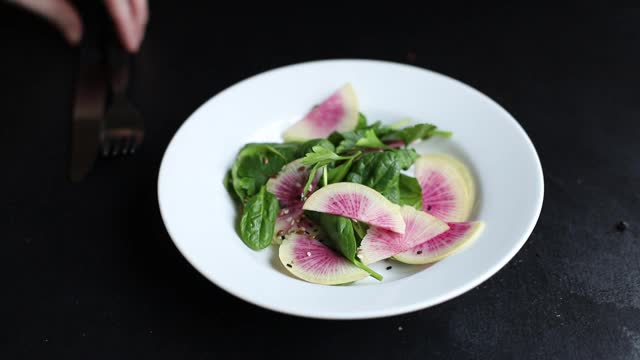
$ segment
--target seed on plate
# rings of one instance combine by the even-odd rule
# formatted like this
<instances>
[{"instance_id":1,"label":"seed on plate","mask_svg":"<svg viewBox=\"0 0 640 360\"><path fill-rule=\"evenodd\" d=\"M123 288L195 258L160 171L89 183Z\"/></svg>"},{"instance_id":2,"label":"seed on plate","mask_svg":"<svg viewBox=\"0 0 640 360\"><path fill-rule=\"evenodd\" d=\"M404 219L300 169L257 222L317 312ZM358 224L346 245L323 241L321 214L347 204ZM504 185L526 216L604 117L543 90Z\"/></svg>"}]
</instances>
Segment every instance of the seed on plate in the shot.
<instances>
[{"instance_id":1,"label":"seed on plate","mask_svg":"<svg viewBox=\"0 0 640 360\"><path fill-rule=\"evenodd\" d=\"M629 225L626 221L621 221L617 223L616 226L617 231L622 232L623 232L628 229Z\"/></svg>"},{"instance_id":2,"label":"seed on plate","mask_svg":"<svg viewBox=\"0 0 640 360\"><path fill-rule=\"evenodd\" d=\"M287 267L292 268L292 265L290 264L286 264Z\"/></svg>"},{"instance_id":3,"label":"seed on plate","mask_svg":"<svg viewBox=\"0 0 640 360\"><path fill-rule=\"evenodd\" d=\"M421 250L417 251L418 256L419 255L423 253L422 252L424 251Z\"/></svg>"}]
</instances>

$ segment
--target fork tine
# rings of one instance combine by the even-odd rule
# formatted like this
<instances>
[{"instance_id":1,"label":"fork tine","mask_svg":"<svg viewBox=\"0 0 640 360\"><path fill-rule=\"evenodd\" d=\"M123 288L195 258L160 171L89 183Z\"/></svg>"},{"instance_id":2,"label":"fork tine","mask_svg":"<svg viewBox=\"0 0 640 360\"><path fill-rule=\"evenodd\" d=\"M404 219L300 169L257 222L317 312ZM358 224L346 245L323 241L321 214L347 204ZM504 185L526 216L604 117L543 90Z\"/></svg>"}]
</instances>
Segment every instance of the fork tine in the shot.
<instances>
[{"instance_id":1,"label":"fork tine","mask_svg":"<svg viewBox=\"0 0 640 360\"><path fill-rule=\"evenodd\" d=\"M123 137L122 142L123 146L121 152L122 155L127 155L129 152L130 147L132 142L132 140L130 136L128 136L124 138Z\"/></svg>"},{"instance_id":2,"label":"fork tine","mask_svg":"<svg viewBox=\"0 0 640 360\"><path fill-rule=\"evenodd\" d=\"M111 144L111 139L105 136L102 141L102 153L103 157L108 157L110 152Z\"/></svg>"},{"instance_id":3,"label":"fork tine","mask_svg":"<svg viewBox=\"0 0 640 360\"><path fill-rule=\"evenodd\" d=\"M138 148L141 144L141 140L139 136L134 136L132 140L133 140L131 145L130 154L134 154Z\"/></svg>"},{"instance_id":4,"label":"fork tine","mask_svg":"<svg viewBox=\"0 0 640 360\"><path fill-rule=\"evenodd\" d=\"M112 156L114 157L119 155L121 148L122 142L121 138L117 137L115 137L112 141L111 157Z\"/></svg>"}]
</instances>

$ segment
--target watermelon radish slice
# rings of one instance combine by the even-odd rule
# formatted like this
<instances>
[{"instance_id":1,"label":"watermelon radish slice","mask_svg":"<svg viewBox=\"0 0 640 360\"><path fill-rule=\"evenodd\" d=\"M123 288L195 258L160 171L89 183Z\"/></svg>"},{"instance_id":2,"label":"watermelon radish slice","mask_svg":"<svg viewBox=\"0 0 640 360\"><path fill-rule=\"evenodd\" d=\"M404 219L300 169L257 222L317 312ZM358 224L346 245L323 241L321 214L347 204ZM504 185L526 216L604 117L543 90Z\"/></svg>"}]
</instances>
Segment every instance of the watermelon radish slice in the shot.
<instances>
[{"instance_id":1,"label":"watermelon radish slice","mask_svg":"<svg viewBox=\"0 0 640 360\"><path fill-rule=\"evenodd\" d=\"M369 276L369 274L352 263L342 256L309 235L303 234L292 233L284 240L279 248L279 257L285 268L297 277L301 279L312 283L328 285L334 285L347 283L359 280Z\"/></svg>"},{"instance_id":2,"label":"watermelon radish slice","mask_svg":"<svg viewBox=\"0 0 640 360\"><path fill-rule=\"evenodd\" d=\"M347 84L335 92L320 104L312 109L305 117L294 124L283 133L284 140L288 142L297 141L303 141L318 138L325 138L335 131L342 132L354 130L358 122L358 101L351 84Z\"/></svg>"},{"instance_id":3,"label":"watermelon radish slice","mask_svg":"<svg viewBox=\"0 0 640 360\"><path fill-rule=\"evenodd\" d=\"M484 227L484 223L480 221L468 222L448 223L450 229L445 232L416 246L409 250L395 255L394 259L407 264L425 264L435 262L453 254L471 243L481 232Z\"/></svg>"},{"instance_id":4,"label":"watermelon radish slice","mask_svg":"<svg viewBox=\"0 0 640 360\"><path fill-rule=\"evenodd\" d=\"M274 177L268 180L266 186L268 191L275 195L279 200L281 207L280 211L276 220L273 243L279 244L289 232L298 230L307 231L312 228L311 224L307 224L302 220L303 212L302 208L303 202L301 198L304 186L310 174L310 170L302 163L302 158L286 164L279 173ZM317 186L319 180L322 175L322 170L317 172L315 177L308 192L312 192Z\"/></svg>"},{"instance_id":5,"label":"watermelon radish slice","mask_svg":"<svg viewBox=\"0 0 640 360\"><path fill-rule=\"evenodd\" d=\"M402 234L405 232L405 224L398 205L392 203L378 192L366 186L357 183L341 182L328 185L320 189L311 195L304 204L303 209L308 210L341 216L363 222L370 225Z\"/></svg>"},{"instance_id":6,"label":"watermelon radish slice","mask_svg":"<svg viewBox=\"0 0 640 360\"><path fill-rule=\"evenodd\" d=\"M475 189L472 178L468 170L461 162L450 156L442 154L428 154L420 157L415 161L416 177L422 188L423 206L424 211L446 222L459 222L468 220L475 202Z\"/></svg>"},{"instance_id":7,"label":"watermelon radish slice","mask_svg":"<svg viewBox=\"0 0 640 360\"><path fill-rule=\"evenodd\" d=\"M363 239L358 250L358 256L364 264L370 264L377 261L388 258L397 254L408 250L448 230L449 226L442 221L422 211L417 210L410 206L403 206L400 211L406 226L404 234L400 234L379 228L375 227L370 227Z\"/></svg>"}]
</instances>

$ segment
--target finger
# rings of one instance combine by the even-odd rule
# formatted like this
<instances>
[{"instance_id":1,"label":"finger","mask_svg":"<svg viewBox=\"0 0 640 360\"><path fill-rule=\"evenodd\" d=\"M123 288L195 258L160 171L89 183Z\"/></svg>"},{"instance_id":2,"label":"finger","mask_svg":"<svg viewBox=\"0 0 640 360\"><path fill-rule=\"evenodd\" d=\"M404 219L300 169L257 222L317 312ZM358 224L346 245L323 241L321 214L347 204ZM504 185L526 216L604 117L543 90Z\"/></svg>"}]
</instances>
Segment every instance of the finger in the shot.
<instances>
[{"instance_id":1,"label":"finger","mask_svg":"<svg viewBox=\"0 0 640 360\"><path fill-rule=\"evenodd\" d=\"M136 52L139 46L140 40L139 29L134 19L131 6L128 0L105 0L105 4L112 18L121 41L126 49L131 52Z\"/></svg>"},{"instance_id":2,"label":"finger","mask_svg":"<svg viewBox=\"0 0 640 360\"><path fill-rule=\"evenodd\" d=\"M148 0L130 0L134 18L135 17L138 28L138 34L139 36L138 49L144 38L145 34L146 26L149 19Z\"/></svg>"},{"instance_id":3,"label":"finger","mask_svg":"<svg viewBox=\"0 0 640 360\"><path fill-rule=\"evenodd\" d=\"M132 9L133 11L134 17L138 19L139 23L142 27L143 32L144 31L144 27L147 23L149 17L148 2L147 0L130 0Z\"/></svg>"},{"instance_id":4,"label":"finger","mask_svg":"<svg viewBox=\"0 0 640 360\"><path fill-rule=\"evenodd\" d=\"M13 0L13 2L35 13L44 17L57 27L61 31L68 42L73 45L78 44L82 36L82 23L79 15L72 5L67 0Z\"/></svg>"}]
</instances>

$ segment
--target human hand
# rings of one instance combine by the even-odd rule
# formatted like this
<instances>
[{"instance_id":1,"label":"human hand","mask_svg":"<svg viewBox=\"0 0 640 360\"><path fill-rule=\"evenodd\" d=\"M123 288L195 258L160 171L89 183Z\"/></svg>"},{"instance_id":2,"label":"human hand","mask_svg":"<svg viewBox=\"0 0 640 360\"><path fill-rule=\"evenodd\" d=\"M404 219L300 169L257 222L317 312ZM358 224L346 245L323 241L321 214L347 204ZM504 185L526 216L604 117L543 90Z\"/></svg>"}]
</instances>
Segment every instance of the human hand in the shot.
<instances>
[{"instance_id":1,"label":"human hand","mask_svg":"<svg viewBox=\"0 0 640 360\"><path fill-rule=\"evenodd\" d=\"M137 52L143 39L146 26L149 17L147 0L104 0L104 4L112 19L121 42L126 49L131 52ZM79 43L82 37L83 28L80 16L69 0L11 0L12 2L25 8L39 15L44 17L51 22L62 32L66 39L71 45L75 45Z\"/></svg>"}]
</instances>

